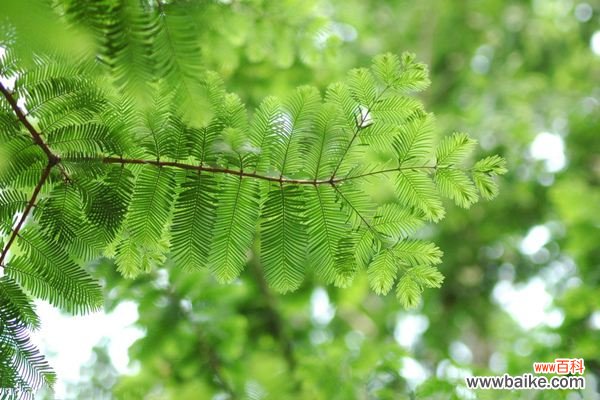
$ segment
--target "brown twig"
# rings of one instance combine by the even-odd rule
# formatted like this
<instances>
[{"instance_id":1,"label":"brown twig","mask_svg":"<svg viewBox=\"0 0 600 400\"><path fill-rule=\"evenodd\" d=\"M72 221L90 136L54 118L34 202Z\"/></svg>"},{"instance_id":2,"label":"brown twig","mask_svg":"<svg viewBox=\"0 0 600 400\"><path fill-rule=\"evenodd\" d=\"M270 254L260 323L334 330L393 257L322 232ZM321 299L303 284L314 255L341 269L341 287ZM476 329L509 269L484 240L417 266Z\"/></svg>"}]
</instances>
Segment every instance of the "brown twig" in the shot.
<instances>
[{"instance_id":1,"label":"brown twig","mask_svg":"<svg viewBox=\"0 0 600 400\"><path fill-rule=\"evenodd\" d=\"M0 90L8 102L15 114L19 120L25 127L28 131L32 137L34 142L41 147L44 152L47 156L51 163L54 159L54 163L57 163L57 157L50 149L43 139L40 134L32 125L26 117L24 113L18 105L16 100L13 96L11 92L0 82Z\"/></svg>"},{"instance_id":2,"label":"brown twig","mask_svg":"<svg viewBox=\"0 0 600 400\"><path fill-rule=\"evenodd\" d=\"M405 170L436 169L436 166L421 166L399 167L365 173L360 175L348 176L332 179L293 179L289 178L264 175L259 174L255 172L248 172L241 170L232 169L202 165L196 165L173 161L150 160L113 157L84 157L70 158L66 157L62 161L73 162L81 161L90 162L98 162L110 164L120 164L124 165L128 164L151 165L159 167L172 167L186 170L203 171L213 173L223 173L243 177L247 177L280 183L304 185L326 185L339 184L351 180L388 173Z\"/></svg>"},{"instance_id":3,"label":"brown twig","mask_svg":"<svg viewBox=\"0 0 600 400\"><path fill-rule=\"evenodd\" d=\"M40 147L46 155L50 166L58 166L65 180L70 181L70 178L63 166L60 163L60 157L54 153L52 151L44 140L42 136L28 120L26 115L20 107L18 106L17 101L11 92L0 82L0 91L6 99L18 119L25 127L31 136L34 143Z\"/></svg>"},{"instance_id":4,"label":"brown twig","mask_svg":"<svg viewBox=\"0 0 600 400\"><path fill-rule=\"evenodd\" d=\"M153 160L131 159L115 157L107 157L97 159L87 158L87 161L100 161L104 163L129 164L139 164L152 165L160 167L173 167L188 170L204 171L214 173L221 173L244 177L248 177L281 183L300 184L313 185L328 184L332 183L330 179L314 180L316 179L291 179L283 177L277 177L262 175L252 172L247 172L239 170L201 165L195 165L178 162L168 161Z\"/></svg>"},{"instance_id":5,"label":"brown twig","mask_svg":"<svg viewBox=\"0 0 600 400\"><path fill-rule=\"evenodd\" d=\"M13 230L11 235L0 256L0 267L4 267L4 261L6 257L11 246L18 235L25 221L29 215L36 201L40 191L45 182L49 176L53 165L49 163L44 170L40 179L36 186L30 199L17 224Z\"/></svg>"}]
</instances>

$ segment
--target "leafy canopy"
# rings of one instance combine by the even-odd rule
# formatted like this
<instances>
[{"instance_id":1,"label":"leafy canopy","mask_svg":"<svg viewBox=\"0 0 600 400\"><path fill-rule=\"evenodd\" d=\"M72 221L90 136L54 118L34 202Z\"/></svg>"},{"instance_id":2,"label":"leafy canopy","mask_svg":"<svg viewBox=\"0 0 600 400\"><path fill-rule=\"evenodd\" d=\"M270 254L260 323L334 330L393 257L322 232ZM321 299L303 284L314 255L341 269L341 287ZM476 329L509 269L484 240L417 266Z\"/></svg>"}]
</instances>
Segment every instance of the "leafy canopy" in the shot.
<instances>
[{"instance_id":1,"label":"leafy canopy","mask_svg":"<svg viewBox=\"0 0 600 400\"><path fill-rule=\"evenodd\" d=\"M39 54L29 63L12 51L12 39L1 44L6 51L0 60L0 145L3 161L0 171L0 225L5 239L1 252L0 310L0 387L14 388L15 393L31 393L43 382L50 384L55 378L44 359L30 343L26 332L39 326L31 298L43 299L70 313L84 313L102 306L101 288L84 267L99 256L113 258L124 277L134 277L172 260L176 268L192 269L208 268L219 282L230 283L242 272L255 243L268 285L282 293L296 290L308 274L321 281L343 287L350 285L355 275L365 268L373 291L386 295L396 284L396 294L403 307L415 307L424 288L440 287L443 277L434 265L441 263L442 251L434 244L413 236L422 224L444 218L443 196L468 209L479 197L491 198L498 192L493 176L505 173L504 160L494 155L465 168L466 159L476 142L459 132L434 145L433 117L412 94L429 86L426 68L410 54L377 56L370 67L351 70L344 81L331 84L324 93L307 85L282 99L268 97L250 113L238 95L228 92L218 75L203 70L193 56L196 50L183 29L167 29L187 17L177 9L171 14L161 7L133 15L139 30L126 30L115 21L103 20L92 26L123 41L123 47L111 47L112 41L100 42L101 63ZM145 54L151 70L125 59ZM120 36L147 32L145 40ZM147 50L134 48L134 44L149 46ZM393 195L381 196L381 187ZM142 88L146 101L139 101Z\"/></svg>"}]
</instances>

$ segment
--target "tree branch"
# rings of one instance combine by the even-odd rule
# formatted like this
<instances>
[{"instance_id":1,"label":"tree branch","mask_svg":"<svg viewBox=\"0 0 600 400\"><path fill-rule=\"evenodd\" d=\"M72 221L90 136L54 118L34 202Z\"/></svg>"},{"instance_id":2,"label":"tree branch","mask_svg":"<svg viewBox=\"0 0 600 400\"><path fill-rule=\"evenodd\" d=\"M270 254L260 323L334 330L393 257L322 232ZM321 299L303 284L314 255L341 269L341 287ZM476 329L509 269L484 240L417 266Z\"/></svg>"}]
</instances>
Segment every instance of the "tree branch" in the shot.
<instances>
[{"instance_id":1,"label":"tree branch","mask_svg":"<svg viewBox=\"0 0 600 400\"><path fill-rule=\"evenodd\" d=\"M315 180L313 179L290 179L282 177L277 177L257 174L257 173L218 167L214 167L203 165L195 165L178 162L154 160L132 159L113 157L96 158L88 157L72 159L66 158L65 161L97 161L109 164L132 164L153 165L159 167L172 167L187 170L204 171L214 173L223 173L243 177L247 177L281 183L302 184L311 185L330 184L330 179Z\"/></svg>"},{"instance_id":2,"label":"tree branch","mask_svg":"<svg viewBox=\"0 0 600 400\"><path fill-rule=\"evenodd\" d=\"M89 162L99 162L107 164L118 164L125 165L129 164L148 165L152 165L158 167L171 167L186 170L201 171L213 173L220 173L252 178L281 183L304 185L327 185L343 183L343 182L360 178L404 170L423 169L436 169L436 166L421 166L399 167L376 171L371 172L359 175L342 177L334 179L296 179L264 175L259 174L255 172L248 172L240 170L202 165L196 165L173 161L150 160L115 157L79 157L73 158L65 157L61 161L74 162L82 161Z\"/></svg>"},{"instance_id":3,"label":"tree branch","mask_svg":"<svg viewBox=\"0 0 600 400\"><path fill-rule=\"evenodd\" d=\"M6 99L18 119L25 127L32 137L34 143L40 147L47 156L50 168L57 165L61 172L61 173L66 180L70 180L69 176L62 165L60 165L60 157L52 152L47 143L43 139L40 132L37 131L29 121L26 115L18 105L16 100L11 92L0 82L0 91Z\"/></svg>"},{"instance_id":4,"label":"tree branch","mask_svg":"<svg viewBox=\"0 0 600 400\"><path fill-rule=\"evenodd\" d=\"M358 175L351 176L347 176L343 178L334 179L333 182L335 183L339 183L350 180L362 178L366 177L371 176L393 172L397 172L405 170L415 170L432 169L434 170L439 168L435 166L417 166L401 167L391 168L383 170L375 171Z\"/></svg>"},{"instance_id":5,"label":"tree branch","mask_svg":"<svg viewBox=\"0 0 600 400\"><path fill-rule=\"evenodd\" d=\"M19 120L26 128L32 137L35 144L41 147L44 152L47 156L50 162L56 164L58 161L58 157L52 152L48 146L44 141L40 134L31 124L28 120L23 112L18 105L16 100L13 96L11 92L0 82L0 90L6 99Z\"/></svg>"},{"instance_id":6,"label":"tree branch","mask_svg":"<svg viewBox=\"0 0 600 400\"><path fill-rule=\"evenodd\" d=\"M27 205L17 224L13 230L11 235L0 256L0 267L4 268L4 261L7 255L9 250L20 231L25 221L29 215L36 201L40 191L45 182L49 176L50 172L53 166L50 162L46 167L39 181L35 187L32 196Z\"/></svg>"}]
</instances>

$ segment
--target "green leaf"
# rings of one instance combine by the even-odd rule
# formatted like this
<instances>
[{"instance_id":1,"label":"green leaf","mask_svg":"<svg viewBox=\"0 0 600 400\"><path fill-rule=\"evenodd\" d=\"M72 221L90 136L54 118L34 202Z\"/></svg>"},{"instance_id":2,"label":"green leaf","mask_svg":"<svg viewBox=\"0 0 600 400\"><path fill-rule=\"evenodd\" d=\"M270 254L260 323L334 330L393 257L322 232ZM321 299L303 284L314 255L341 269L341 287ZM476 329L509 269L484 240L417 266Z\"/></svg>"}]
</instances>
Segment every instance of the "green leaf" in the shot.
<instances>
[{"instance_id":1,"label":"green leaf","mask_svg":"<svg viewBox=\"0 0 600 400\"><path fill-rule=\"evenodd\" d=\"M417 116L422 114L422 105L418 100L405 96L389 95L377 99L370 108L361 105L358 120L360 143L366 144L379 151L389 151L392 146L399 140L405 140L398 135L402 133L403 125L408 123Z\"/></svg>"},{"instance_id":2,"label":"green leaf","mask_svg":"<svg viewBox=\"0 0 600 400\"><path fill-rule=\"evenodd\" d=\"M384 53L386 54L381 54L374 57L371 68L375 77L387 87L393 87L400 78L401 63L399 58L397 55L390 53Z\"/></svg>"},{"instance_id":3,"label":"green leaf","mask_svg":"<svg viewBox=\"0 0 600 400\"><path fill-rule=\"evenodd\" d=\"M370 286L373 291L378 294L387 294L395 282L398 271L398 261L392 251L386 249L375 256L368 268L367 272Z\"/></svg>"},{"instance_id":4,"label":"green leaf","mask_svg":"<svg viewBox=\"0 0 600 400\"><path fill-rule=\"evenodd\" d=\"M415 240L404 240L397 243L392 249L393 254L397 257L402 264L413 266L435 264L440 264L443 253L434 243L430 242Z\"/></svg>"},{"instance_id":5,"label":"green leaf","mask_svg":"<svg viewBox=\"0 0 600 400\"><path fill-rule=\"evenodd\" d=\"M110 243L114 238L120 229L126 214L134 186L133 175L129 169L122 166L113 166L108 171L101 181L96 183L91 189L87 190L86 205L85 209L87 218L95 229L96 233L103 232L106 238L105 242Z\"/></svg>"},{"instance_id":6,"label":"green leaf","mask_svg":"<svg viewBox=\"0 0 600 400\"><path fill-rule=\"evenodd\" d=\"M42 172L45 168L44 154L38 146L34 146L29 138L20 137L12 137L7 140L2 142L0 149L0 155L2 158L2 168L0 168L0 182L10 182L13 189L28 188L34 187L39 180Z\"/></svg>"},{"instance_id":7,"label":"green leaf","mask_svg":"<svg viewBox=\"0 0 600 400\"><path fill-rule=\"evenodd\" d=\"M364 229L360 235L358 239L354 249L355 255L355 261L357 264L357 266L363 268L368 266L371 261L373 256L377 253L381 246L381 242L375 238L373 232L368 229Z\"/></svg>"},{"instance_id":8,"label":"green leaf","mask_svg":"<svg viewBox=\"0 0 600 400\"><path fill-rule=\"evenodd\" d=\"M369 221L373 218L375 210L373 208L373 202L371 197L361 188L356 185L356 182L348 182L344 184L334 186L334 189L337 194L341 208L350 224L355 230L362 228L366 228L370 225Z\"/></svg>"},{"instance_id":9,"label":"green leaf","mask_svg":"<svg viewBox=\"0 0 600 400\"><path fill-rule=\"evenodd\" d=\"M419 91L426 89L430 84L427 67L425 64L415 62L416 57L414 54L404 52L400 59L395 55L390 53L377 56L373 59L372 69L375 76L382 82L384 86L395 90L404 92Z\"/></svg>"},{"instance_id":10,"label":"green leaf","mask_svg":"<svg viewBox=\"0 0 600 400\"><path fill-rule=\"evenodd\" d=\"M380 99L372 105L369 113L372 117L374 124L379 123L384 123L397 125L407 122L407 118L414 114L416 112L422 110L422 104L417 100L413 98L405 96L389 96Z\"/></svg>"},{"instance_id":11,"label":"green leaf","mask_svg":"<svg viewBox=\"0 0 600 400\"><path fill-rule=\"evenodd\" d=\"M269 152L272 158L271 165L274 170L280 172L281 175L296 173L300 170L303 164L303 158L302 145L313 126L313 123L319 110L321 98L317 89L306 86L297 89L295 93L284 103L281 119L281 129L279 137L269 142Z\"/></svg>"},{"instance_id":12,"label":"green leaf","mask_svg":"<svg viewBox=\"0 0 600 400\"><path fill-rule=\"evenodd\" d=\"M248 256L248 252L253 238L258 217L258 182L229 175L224 177L219 186L220 194L209 259L209 267L219 282L230 282L237 278L245 266Z\"/></svg>"},{"instance_id":13,"label":"green leaf","mask_svg":"<svg viewBox=\"0 0 600 400\"><path fill-rule=\"evenodd\" d=\"M276 290L283 293L296 290L303 280L306 261L307 236L304 221L304 202L302 190L298 187L272 184L261 212L261 246L260 251L261 259L267 281Z\"/></svg>"},{"instance_id":14,"label":"green leaf","mask_svg":"<svg viewBox=\"0 0 600 400\"><path fill-rule=\"evenodd\" d=\"M30 299L13 279L6 275L0 278L0 302L3 306L2 315L6 317L6 320L18 320L29 329L39 329L40 323L38 316L35 312L35 308Z\"/></svg>"},{"instance_id":15,"label":"green leaf","mask_svg":"<svg viewBox=\"0 0 600 400\"><path fill-rule=\"evenodd\" d=\"M433 139L433 126L434 118L432 114L422 114L417 117L412 119L401 125L398 129L393 145L400 166L403 167L407 166L424 165L429 161L432 155Z\"/></svg>"},{"instance_id":16,"label":"green leaf","mask_svg":"<svg viewBox=\"0 0 600 400\"><path fill-rule=\"evenodd\" d=\"M497 155L493 155L482 159L476 162L473 167L472 170L476 172L494 175L502 175L507 172L506 161L501 157Z\"/></svg>"},{"instance_id":17,"label":"green leaf","mask_svg":"<svg viewBox=\"0 0 600 400\"><path fill-rule=\"evenodd\" d=\"M196 269L207 266L207 260L210 249L212 227L215 221L217 202L217 190L215 178L207 174L189 173L182 185L182 191L179 195L174 207L174 214L171 229L172 234L171 249L176 265L188 269Z\"/></svg>"},{"instance_id":18,"label":"green leaf","mask_svg":"<svg viewBox=\"0 0 600 400\"><path fill-rule=\"evenodd\" d=\"M471 153L476 143L476 141L470 138L465 133L454 133L453 135L445 137L438 146L436 152L436 158L438 167L442 166L459 164L461 162Z\"/></svg>"},{"instance_id":19,"label":"green leaf","mask_svg":"<svg viewBox=\"0 0 600 400\"><path fill-rule=\"evenodd\" d=\"M124 236L117 245L116 252L115 261L117 265L117 269L125 278L134 279L142 273L150 272L153 269L161 267L164 265L166 258L165 254L167 250L165 242L161 241L151 245L147 244L141 244L134 238L125 233Z\"/></svg>"},{"instance_id":20,"label":"green leaf","mask_svg":"<svg viewBox=\"0 0 600 400\"><path fill-rule=\"evenodd\" d=\"M203 73L202 51L198 39L198 26L189 6L176 3L161 3L156 7L156 14L149 17L155 31L148 33L153 45L152 64L157 70L155 74L166 80L171 86L176 88L177 102L186 121L196 127L202 126L210 115L207 94L203 89L201 77Z\"/></svg>"},{"instance_id":21,"label":"green leaf","mask_svg":"<svg viewBox=\"0 0 600 400\"><path fill-rule=\"evenodd\" d=\"M349 240L348 233L350 229L343 215L340 211L340 205L336 200L336 194L331 188L320 186L316 187L309 187L304 191L306 198L308 237L308 248L311 264L321 278L328 283L333 283L339 286L346 286L354 276L356 268L353 258L352 249L347 247L343 247L344 242Z\"/></svg>"},{"instance_id":22,"label":"green leaf","mask_svg":"<svg viewBox=\"0 0 600 400\"><path fill-rule=\"evenodd\" d=\"M434 179L439 191L442 195L451 199L459 206L465 208L469 208L473 203L477 202L478 198L476 189L473 183L465 173L456 169L445 168L443 169L437 169L434 176Z\"/></svg>"},{"instance_id":23,"label":"green leaf","mask_svg":"<svg viewBox=\"0 0 600 400\"><path fill-rule=\"evenodd\" d=\"M112 137L111 132L108 127L102 124L94 123L86 123L84 124L77 124L61 127L52 131L48 136L48 143L55 151L59 152L64 156L69 154L73 154L93 156L101 153L110 154L114 154L120 152L121 148L118 139Z\"/></svg>"},{"instance_id":24,"label":"green leaf","mask_svg":"<svg viewBox=\"0 0 600 400\"><path fill-rule=\"evenodd\" d=\"M35 297L46 300L55 306L73 314L82 314L96 310L102 305L103 298L100 286L87 272L72 261L59 244L50 242L39 232L32 230L20 232L18 244L23 253L9 260L5 269L6 274L17 282Z\"/></svg>"},{"instance_id":25,"label":"green leaf","mask_svg":"<svg viewBox=\"0 0 600 400\"><path fill-rule=\"evenodd\" d=\"M92 230L85 219L84 206L80 188L71 183L62 183L54 187L47 199L38 203L36 211L40 212L40 224L48 237L60 244L73 256L79 259L87 260L98 256L100 250L105 243L104 238Z\"/></svg>"},{"instance_id":26,"label":"green leaf","mask_svg":"<svg viewBox=\"0 0 600 400\"><path fill-rule=\"evenodd\" d=\"M441 287L444 277L439 271L436 267L428 265L420 265L411 269L410 273L415 281L420 285L425 288L437 288Z\"/></svg>"},{"instance_id":27,"label":"green leaf","mask_svg":"<svg viewBox=\"0 0 600 400\"><path fill-rule=\"evenodd\" d=\"M357 127L357 117L359 114L359 108L360 104L353 98L350 90L347 85L341 82L338 82L330 85L327 89L325 97L326 104L331 104L336 107L338 113L343 122L343 128L345 136L351 136Z\"/></svg>"},{"instance_id":28,"label":"green leaf","mask_svg":"<svg viewBox=\"0 0 600 400\"><path fill-rule=\"evenodd\" d=\"M148 272L155 265L160 265L164 260L164 253L166 249L162 242L165 229L168 225L174 196L175 183L172 170L146 165L142 169L136 180L134 190L124 222L124 230L121 235L121 239L116 248L116 260L119 271L127 277L132 278L143 272Z\"/></svg>"},{"instance_id":29,"label":"green leaf","mask_svg":"<svg viewBox=\"0 0 600 400\"><path fill-rule=\"evenodd\" d=\"M149 272L150 266L145 260L143 256L143 249L131 236L127 235L121 239L116 248L115 261L118 271L126 278L132 279L137 277L141 272Z\"/></svg>"},{"instance_id":30,"label":"green leaf","mask_svg":"<svg viewBox=\"0 0 600 400\"><path fill-rule=\"evenodd\" d=\"M6 275L0 278L0 333L0 395L6 395L6 388L13 388L30 394L44 384L52 386L56 378L49 365L29 339L29 330L39 328L39 321L30 298L25 294L14 280Z\"/></svg>"},{"instance_id":31,"label":"green leaf","mask_svg":"<svg viewBox=\"0 0 600 400\"><path fill-rule=\"evenodd\" d=\"M403 307L408 309L416 307L420 300L422 292L424 288L440 288L444 278L437 268L429 265L418 265L408 269L400 279L398 282L396 292L397 297Z\"/></svg>"},{"instance_id":32,"label":"green leaf","mask_svg":"<svg viewBox=\"0 0 600 400\"><path fill-rule=\"evenodd\" d=\"M175 113L175 109L181 106L177 103L177 99L171 87L159 86L156 93L152 110L148 112L144 115L143 128L146 133L142 144L154 158L168 157L174 159L185 159L189 155L193 141L189 130L183 122L181 118Z\"/></svg>"},{"instance_id":33,"label":"green leaf","mask_svg":"<svg viewBox=\"0 0 600 400\"><path fill-rule=\"evenodd\" d=\"M241 99L237 94L228 93L223 96L223 98L216 111L216 119L221 125L223 129L227 127L231 128L235 128L245 132L248 132L248 118L245 107Z\"/></svg>"},{"instance_id":34,"label":"green leaf","mask_svg":"<svg viewBox=\"0 0 600 400\"><path fill-rule=\"evenodd\" d=\"M259 171L267 171L271 157L269 143L278 140L282 134L282 114L281 105L278 99L274 97L267 97L261 103L253 117L250 129L249 138L252 146L255 152L250 156L252 160L249 164Z\"/></svg>"},{"instance_id":35,"label":"green leaf","mask_svg":"<svg viewBox=\"0 0 600 400\"><path fill-rule=\"evenodd\" d=\"M9 230L12 225L12 222L16 214L24 209L28 202L27 196L23 191L8 189L2 189L0 192L0 229Z\"/></svg>"},{"instance_id":36,"label":"green leaf","mask_svg":"<svg viewBox=\"0 0 600 400\"><path fill-rule=\"evenodd\" d=\"M418 283L418 282L414 280L411 274L404 274L400 279L396 287L396 296L402 307L408 309L415 308L418 304L421 298L422 289Z\"/></svg>"},{"instance_id":37,"label":"green leaf","mask_svg":"<svg viewBox=\"0 0 600 400\"><path fill-rule=\"evenodd\" d=\"M495 198L497 195L499 190L498 185L494 180L492 176L490 176L485 173L477 172L473 172L472 175L473 180L482 198L489 200Z\"/></svg>"},{"instance_id":38,"label":"green leaf","mask_svg":"<svg viewBox=\"0 0 600 400\"><path fill-rule=\"evenodd\" d=\"M316 180L323 179L331 177L338 163L342 157L348 144L348 140L342 129L342 122L337 109L333 104L327 103L321 109L319 113L316 117L314 129L311 136L307 138L306 146L308 147L304 161L304 169L308 175Z\"/></svg>"},{"instance_id":39,"label":"green leaf","mask_svg":"<svg viewBox=\"0 0 600 400\"><path fill-rule=\"evenodd\" d=\"M370 70L366 68L356 68L358 69L353 69L349 72L347 82L352 96L360 105L368 108L372 107L377 97L377 92L376 83Z\"/></svg>"},{"instance_id":40,"label":"green leaf","mask_svg":"<svg viewBox=\"0 0 600 400\"><path fill-rule=\"evenodd\" d=\"M481 196L485 199L492 199L498 195L498 186L493 177L497 175L502 175L507 172L505 160L501 157L495 155L493 156L487 157L476 162L472 169L472 178Z\"/></svg>"},{"instance_id":41,"label":"green leaf","mask_svg":"<svg viewBox=\"0 0 600 400\"><path fill-rule=\"evenodd\" d=\"M423 218L412 211L396 203L382 205L378 210L371 224L371 225L375 230L392 238L407 237L412 234L424 224Z\"/></svg>"},{"instance_id":42,"label":"green leaf","mask_svg":"<svg viewBox=\"0 0 600 400\"><path fill-rule=\"evenodd\" d=\"M398 175L396 186L399 200L407 205L422 211L427 219L434 221L438 221L444 217L445 213L442 203L439 197L435 186L426 173L420 170L401 170Z\"/></svg>"},{"instance_id":43,"label":"green leaf","mask_svg":"<svg viewBox=\"0 0 600 400\"><path fill-rule=\"evenodd\" d=\"M0 304L4 304L0 311L0 394L4 399L11 394L11 388L16 397L17 393L20 398L33 398L33 394L43 383L50 387L54 384L56 377L44 357L30 340L27 328L19 317L14 314L15 309L6 303L6 299L0 289Z\"/></svg>"},{"instance_id":44,"label":"green leaf","mask_svg":"<svg viewBox=\"0 0 600 400\"><path fill-rule=\"evenodd\" d=\"M354 249L357 263L361 266L367 266L370 262L372 257L376 254L383 248L387 249L392 243L396 243L401 238L405 238L412 234L423 225L424 221L423 216L415 214L413 211L395 203L382 205L376 212L369 223L360 228L358 240Z\"/></svg>"},{"instance_id":45,"label":"green leaf","mask_svg":"<svg viewBox=\"0 0 600 400\"><path fill-rule=\"evenodd\" d=\"M174 188L173 171L167 169L150 166L144 166L136 180L134 190L126 217L125 223L125 227L133 239L139 243L145 245L152 245L162 238L163 231L168 222L174 195Z\"/></svg>"}]
</instances>

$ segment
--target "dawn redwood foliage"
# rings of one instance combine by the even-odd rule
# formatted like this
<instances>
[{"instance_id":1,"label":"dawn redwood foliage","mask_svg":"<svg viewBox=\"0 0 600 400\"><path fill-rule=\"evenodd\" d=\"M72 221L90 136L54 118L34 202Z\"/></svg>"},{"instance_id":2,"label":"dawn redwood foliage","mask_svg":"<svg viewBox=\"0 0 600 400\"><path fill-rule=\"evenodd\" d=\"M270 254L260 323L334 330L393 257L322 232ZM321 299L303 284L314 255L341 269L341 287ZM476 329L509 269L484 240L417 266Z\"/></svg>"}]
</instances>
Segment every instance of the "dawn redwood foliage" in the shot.
<instances>
[{"instance_id":1,"label":"dawn redwood foliage","mask_svg":"<svg viewBox=\"0 0 600 400\"><path fill-rule=\"evenodd\" d=\"M347 287L358 272L365 269L373 291L385 295L395 286L396 297L405 308L416 305L424 288L439 287L444 278L434 265L441 263L442 251L433 243L413 237L425 223L441 221L445 213L441 197L447 197L466 209L480 198L489 199L498 193L494 177L506 171L503 159L494 155L470 164L466 159L476 143L463 133L452 134L435 143L433 117L412 94L429 86L426 67L409 54L376 56L370 67L351 70L344 81L332 83L324 92L306 85L283 98L268 97L255 109L249 111L237 94L227 92L220 76L204 69L183 9L177 3L150 5L108 1L94 2L97 11L86 2L64 1L62 22L87 25L98 40L95 57L75 59L56 54L34 54L26 61L11 47L19 45L19 31L2 39L3 54L0 60L0 227L3 239L0 257L0 388L12 388L15 396L29 395L44 383L51 385L55 375L28 337L28 331L40 325L31 300L41 298L68 312L79 314L99 309L103 300L100 286L84 267L99 257L113 258L124 277L133 277L172 261L174 268L208 268L219 283L233 282L245 268L249 252L256 250L269 286L282 293L298 289L307 274L327 284Z\"/></svg>"}]
</instances>

